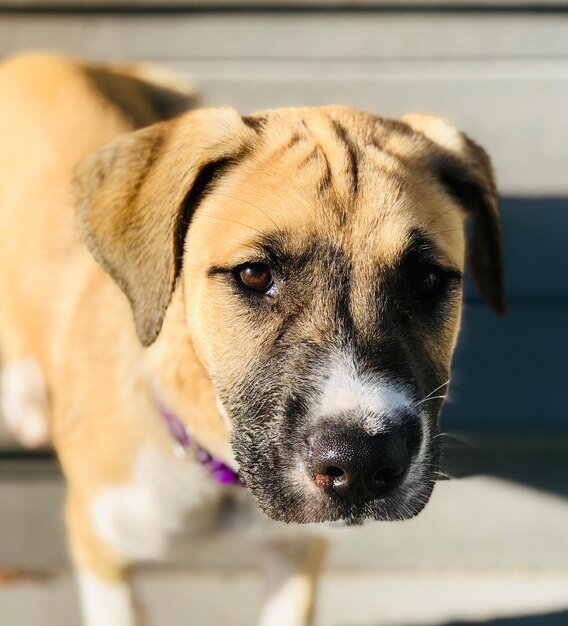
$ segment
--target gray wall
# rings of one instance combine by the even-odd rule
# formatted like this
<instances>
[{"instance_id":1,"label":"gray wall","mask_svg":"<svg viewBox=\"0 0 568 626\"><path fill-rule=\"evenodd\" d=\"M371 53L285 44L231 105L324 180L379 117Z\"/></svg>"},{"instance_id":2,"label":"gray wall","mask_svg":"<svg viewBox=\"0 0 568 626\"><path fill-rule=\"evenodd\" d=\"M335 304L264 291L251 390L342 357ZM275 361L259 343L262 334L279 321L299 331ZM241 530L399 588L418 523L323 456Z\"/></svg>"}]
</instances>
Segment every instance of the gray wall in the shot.
<instances>
[{"instance_id":1,"label":"gray wall","mask_svg":"<svg viewBox=\"0 0 568 626\"><path fill-rule=\"evenodd\" d=\"M506 320L497 320L480 302L473 286L468 286L462 339L457 353L451 400L444 413L445 426L454 430L533 431L568 431L568 410L564 395L568 346L568 236L568 14L557 1L548 3L549 11L524 10L502 1L500 11L489 1L469 3L472 10L419 10L394 1L388 10L381 10L378 2L358 2L359 10L337 10L338 3L312 2L323 10L296 9L271 11L269 2L239 12L239 2L224 2L232 10L211 10L216 2L202 2L208 10L195 10L196 3L171 2L169 10L149 11L153 2L123 1L121 10L101 11L100 7L109 2L26 2L0 3L0 57L29 48L61 51L100 59L135 58L161 63L194 79L206 104L235 106L244 113L260 108L341 102L393 117L411 110L441 114L465 130L488 149L494 160L503 197L503 214L510 313Z\"/></svg>"}]
</instances>

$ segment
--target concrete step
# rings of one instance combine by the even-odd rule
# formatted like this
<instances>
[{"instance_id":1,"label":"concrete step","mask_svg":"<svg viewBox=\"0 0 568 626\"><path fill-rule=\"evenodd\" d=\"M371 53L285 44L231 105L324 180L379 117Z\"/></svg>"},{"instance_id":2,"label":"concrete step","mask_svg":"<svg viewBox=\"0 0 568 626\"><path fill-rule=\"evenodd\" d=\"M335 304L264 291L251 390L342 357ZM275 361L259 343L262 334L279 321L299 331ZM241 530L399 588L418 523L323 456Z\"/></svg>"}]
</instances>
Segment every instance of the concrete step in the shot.
<instances>
[{"instance_id":1,"label":"concrete step","mask_svg":"<svg viewBox=\"0 0 568 626\"><path fill-rule=\"evenodd\" d=\"M507 455L498 448L482 462L491 476L479 475L438 483L428 506L416 519L402 523L370 524L361 528L335 529L329 533L332 545L329 563L332 568L383 567L455 567L508 568L525 567L568 568L568 455L563 447L545 448L545 455L534 456L527 447L515 449ZM67 553L62 517L65 487L55 461L48 460L0 462L0 564L36 569L48 569L67 565ZM194 567L248 567L254 565L254 552L248 539L222 536L211 540L180 545L174 563Z\"/></svg>"},{"instance_id":2,"label":"concrete step","mask_svg":"<svg viewBox=\"0 0 568 626\"><path fill-rule=\"evenodd\" d=\"M417 519L402 523L370 524L361 528L327 530L332 546L320 594L318 626L378 626L467 625L490 619L493 626L566 626L568 620L568 475L564 445L557 441L545 446L533 440L530 445L486 446L481 463L487 473L439 483L427 508ZM48 459L0 461L0 626L65 626L78 623L77 601L68 561L62 515L65 487L55 461ZM175 559L166 565L140 569L135 580L138 594L149 617L148 626L252 625L260 603L260 584L255 568L255 546L247 537L223 536L217 539L181 545ZM479 460L472 464L459 454L462 474L471 474Z\"/></svg>"},{"instance_id":3,"label":"concrete step","mask_svg":"<svg viewBox=\"0 0 568 626\"><path fill-rule=\"evenodd\" d=\"M483 620L509 618L511 626L533 625L564 626L568 623L568 570L511 570L498 572L484 570L427 569L413 572L397 570L361 571L330 571L323 577L318 602L316 626L430 626L446 624L471 624ZM259 580L254 572L243 570L227 574L216 570L198 570L157 568L140 572L136 577L135 588L149 626L252 626L261 602ZM73 579L67 572L54 576L0 585L0 623L4 626L78 626L79 612Z\"/></svg>"}]
</instances>

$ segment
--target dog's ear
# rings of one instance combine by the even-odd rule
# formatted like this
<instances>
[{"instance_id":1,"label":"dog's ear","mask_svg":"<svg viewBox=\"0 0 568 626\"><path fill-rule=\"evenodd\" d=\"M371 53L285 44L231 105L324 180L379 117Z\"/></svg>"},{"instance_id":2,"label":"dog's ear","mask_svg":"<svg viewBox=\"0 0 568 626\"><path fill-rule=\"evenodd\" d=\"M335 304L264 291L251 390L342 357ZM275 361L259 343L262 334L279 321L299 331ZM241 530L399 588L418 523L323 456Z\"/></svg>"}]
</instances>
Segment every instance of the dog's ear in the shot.
<instances>
[{"instance_id":1,"label":"dog's ear","mask_svg":"<svg viewBox=\"0 0 568 626\"><path fill-rule=\"evenodd\" d=\"M473 230L469 247L469 261L479 290L492 309L499 314L505 314L506 307L501 231L496 184L490 159L485 151L468 137L439 118L415 114L403 116L403 121L436 145L436 150L430 162L439 181L446 189L466 210L473 218Z\"/></svg>"},{"instance_id":2,"label":"dog's ear","mask_svg":"<svg viewBox=\"0 0 568 626\"><path fill-rule=\"evenodd\" d=\"M77 214L82 234L93 256L114 279L130 300L138 335L143 345L149 346L158 335L181 268L186 232L194 209L220 172L244 154L256 134L235 111L228 109L195 110L168 122L163 122L120 137L111 144L85 158L76 169L74 183Z\"/></svg>"}]
</instances>

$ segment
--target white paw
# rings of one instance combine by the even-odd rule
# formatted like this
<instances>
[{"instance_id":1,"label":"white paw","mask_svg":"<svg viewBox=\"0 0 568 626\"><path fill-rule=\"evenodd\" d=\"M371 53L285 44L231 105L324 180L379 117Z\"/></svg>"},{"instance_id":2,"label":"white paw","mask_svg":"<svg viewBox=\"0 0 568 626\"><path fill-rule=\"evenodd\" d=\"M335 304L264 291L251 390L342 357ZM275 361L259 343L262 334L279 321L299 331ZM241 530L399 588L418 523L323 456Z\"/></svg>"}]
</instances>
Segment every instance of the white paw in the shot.
<instances>
[{"instance_id":1,"label":"white paw","mask_svg":"<svg viewBox=\"0 0 568 626\"><path fill-rule=\"evenodd\" d=\"M78 577L81 604L84 622L86 626L136 626L137 622L129 587L126 583L119 582L115 583L104 581L92 573L86 570L79 570Z\"/></svg>"},{"instance_id":2,"label":"white paw","mask_svg":"<svg viewBox=\"0 0 568 626\"><path fill-rule=\"evenodd\" d=\"M12 363L2 370L0 382L0 410L9 429L20 443L27 447L36 448L47 444L49 440L48 419L49 409L44 379L43 375L36 361L30 358L26 358Z\"/></svg>"},{"instance_id":3,"label":"white paw","mask_svg":"<svg viewBox=\"0 0 568 626\"><path fill-rule=\"evenodd\" d=\"M309 610L312 600L312 588L311 581L303 574L297 573L291 575L264 600L260 615L259 626L306 626L310 625Z\"/></svg>"}]
</instances>

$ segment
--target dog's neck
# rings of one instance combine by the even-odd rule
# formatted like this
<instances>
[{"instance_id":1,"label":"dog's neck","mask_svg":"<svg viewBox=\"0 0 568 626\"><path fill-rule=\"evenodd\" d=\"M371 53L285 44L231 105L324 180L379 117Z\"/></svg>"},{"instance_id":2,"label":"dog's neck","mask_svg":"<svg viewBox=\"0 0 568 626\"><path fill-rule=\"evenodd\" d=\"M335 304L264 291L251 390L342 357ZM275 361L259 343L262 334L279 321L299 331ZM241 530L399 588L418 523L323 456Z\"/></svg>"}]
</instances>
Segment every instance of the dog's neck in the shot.
<instances>
[{"instance_id":1,"label":"dog's neck","mask_svg":"<svg viewBox=\"0 0 568 626\"><path fill-rule=\"evenodd\" d=\"M192 452L195 456L196 460L205 468L215 482L222 485L232 485L244 487L244 483L239 478L238 473L233 470L222 461L212 455L194 441L190 435L187 428L177 416L162 403L158 401L157 405L159 413L164 423L179 449L185 454Z\"/></svg>"}]
</instances>

